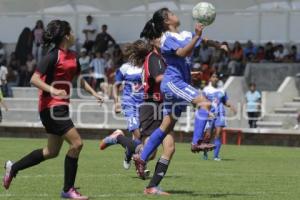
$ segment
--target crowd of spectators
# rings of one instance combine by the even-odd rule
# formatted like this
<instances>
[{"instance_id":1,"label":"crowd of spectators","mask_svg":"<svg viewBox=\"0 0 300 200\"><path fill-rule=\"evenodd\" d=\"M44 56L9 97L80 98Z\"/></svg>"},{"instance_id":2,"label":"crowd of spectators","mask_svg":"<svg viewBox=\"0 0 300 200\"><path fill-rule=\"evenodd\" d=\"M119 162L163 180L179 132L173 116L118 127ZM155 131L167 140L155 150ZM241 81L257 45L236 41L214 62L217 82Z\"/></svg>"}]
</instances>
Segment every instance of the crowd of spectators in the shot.
<instances>
[{"instance_id":1,"label":"crowd of spectators","mask_svg":"<svg viewBox=\"0 0 300 200\"><path fill-rule=\"evenodd\" d=\"M222 43L228 46L228 52L210 47L204 44L194 51L193 71L200 71L199 76L193 78L193 85L198 88L202 88L206 85L211 73L216 71L223 75L224 79L221 79L219 85L223 84L225 78L231 75L243 75L245 67L248 62L260 63L267 62L300 62L300 56L296 45L286 46L269 42L264 45L255 45L252 41L248 41L245 45L237 41L234 44ZM108 25L102 24L100 32L92 16L88 15L86 19L86 23L82 31L85 37L83 43L79 49L79 59L83 76L96 90L104 93L108 98L111 97L111 89L114 82L114 75L116 70L125 62L123 56L122 50L113 37L108 32ZM6 54L3 43L0 42L0 65L2 69L0 76L1 77L0 83L2 90L4 96L12 96L12 92L10 88L14 86L30 86L30 78L34 71L37 64L41 59L47 50L43 49L43 38L44 26L43 21L38 20L33 29L25 27L21 33L18 39L15 50L9 55Z\"/></svg>"},{"instance_id":2,"label":"crowd of spectators","mask_svg":"<svg viewBox=\"0 0 300 200\"><path fill-rule=\"evenodd\" d=\"M265 63L270 62L275 63L279 63L283 62L288 63L293 63L300 62L300 51L299 53L296 45L287 46L287 47L282 44L276 44L269 42L264 45L256 45L251 41L246 42L248 43L242 45L240 42L236 41L233 45L230 45L226 42L221 43L228 46L229 52L224 52L223 50L215 49L206 45L201 45L194 53L194 61L193 70L203 72L192 82L199 88L203 87L208 82L209 76L212 72L216 71L221 74L225 77L232 75L239 76L243 75L245 68L247 63Z\"/></svg>"}]
</instances>

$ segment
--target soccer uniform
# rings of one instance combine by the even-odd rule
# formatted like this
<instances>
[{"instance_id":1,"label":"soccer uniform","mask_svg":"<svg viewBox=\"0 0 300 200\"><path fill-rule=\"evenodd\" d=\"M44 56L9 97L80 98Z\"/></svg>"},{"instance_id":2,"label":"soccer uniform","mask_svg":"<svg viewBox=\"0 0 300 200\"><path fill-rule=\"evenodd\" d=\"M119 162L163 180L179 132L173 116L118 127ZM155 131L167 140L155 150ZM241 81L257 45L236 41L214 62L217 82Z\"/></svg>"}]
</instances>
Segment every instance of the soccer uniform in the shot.
<instances>
[{"instance_id":1,"label":"soccer uniform","mask_svg":"<svg viewBox=\"0 0 300 200\"><path fill-rule=\"evenodd\" d=\"M191 103L193 99L200 95L199 91L190 85L191 79L192 55L185 57L180 57L176 55L176 51L180 48L183 48L191 42L193 35L191 32L184 31L180 33L165 32L161 39L161 52L166 62L167 66L161 86L161 90L164 96L164 115L173 113L176 117L180 117L181 113L185 110L187 103ZM172 109L175 102L177 104L172 112ZM197 45L202 41L200 39Z\"/></svg>"},{"instance_id":2,"label":"soccer uniform","mask_svg":"<svg viewBox=\"0 0 300 200\"><path fill-rule=\"evenodd\" d=\"M40 78L46 83L53 86L54 88L66 91L68 96L70 95L70 91L72 84L71 82L76 75L80 73L80 65L77 59L76 53L72 51L65 51L61 49L54 48L45 56L37 66L36 73L40 74ZM41 90L39 92L39 108L40 118L47 132L47 133L61 136L69 131L69 130L75 126L69 116L69 106L70 101L69 97L64 98L53 96L49 93Z\"/></svg>"},{"instance_id":3,"label":"soccer uniform","mask_svg":"<svg viewBox=\"0 0 300 200\"><path fill-rule=\"evenodd\" d=\"M155 79L159 76L164 74L166 68L166 64L162 58L159 54L155 52L151 52L146 58L145 60L143 73L144 93L145 101L141 105L139 110L140 116L140 130L142 136L149 136L156 129L161 125L163 117L162 107L160 106L163 101L162 96L160 90L160 83L156 83Z\"/></svg>"},{"instance_id":4,"label":"soccer uniform","mask_svg":"<svg viewBox=\"0 0 300 200\"><path fill-rule=\"evenodd\" d=\"M203 95L212 103L210 112L214 114L215 116L215 118L211 120L210 119L207 123L206 129L213 129L216 127L226 127L225 115L226 115L225 107L224 106L228 100L228 97L225 91L221 88L215 88L210 84L204 88L203 91Z\"/></svg>"},{"instance_id":5,"label":"soccer uniform","mask_svg":"<svg viewBox=\"0 0 300 200\"><path fill-rule=\"evenodd\" d=\"M139 128L140 124L139 117L139 107L140 105L143 101L143 94L142 75L142 68L137 66L134 66L129 63L124 63L116 73L115 79L117 83L124 83L123 93L121 107L122 105L122 110L127 122L127 127L130 132L131 132Z\"/></svg>"}]
</instances>

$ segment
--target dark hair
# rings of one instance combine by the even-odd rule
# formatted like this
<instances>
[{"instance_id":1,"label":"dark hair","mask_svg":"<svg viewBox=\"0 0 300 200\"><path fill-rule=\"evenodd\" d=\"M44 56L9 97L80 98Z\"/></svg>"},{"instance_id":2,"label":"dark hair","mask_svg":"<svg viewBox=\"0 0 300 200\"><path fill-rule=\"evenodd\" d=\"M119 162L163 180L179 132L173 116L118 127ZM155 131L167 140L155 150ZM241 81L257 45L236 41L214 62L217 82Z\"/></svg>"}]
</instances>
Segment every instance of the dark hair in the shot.
<instances>
[{"instance_id":1,"label":"dark hair","mask_svg":"<svg viewBox=\"0 0 300 200\"><path fill-rule=\"evenodd\" d=\"M152 50L151 45L142 40L138 40L134 42L125 46L124 53L125 56L131 64L137 66L141 66L144 62L146 57Z\"/></svg>"},{"instance_id":2,"label":"dark hair","mask_svg":"<svg viewBox=\"0 0 300 200\"><path fill-rule=\"evenodd\" d=\"M102 28L106 28L106 30L108 26L105 24L104 25L103 23Z\"/></svg>"},{"instance_id":3,"label":"dark hair","mask_svg":"<svg viewBox=\"0 0 300 200\"><path fill-rule=\"evenodd\" d=\"M53 43L56 46L58 46L62 41L65 35L69 35L71 33L71 29L70 25L67 21L57 20L52 20L47 26L47 28L43 35L43 38L44 44L46 47Z\"/></svg>"},{"instance_id":4,"label":"dark hair","mask_svg":"<svg viewBox=\"0 0 300 200\"><path fill-rule=\"evenodd\" d=\"M255 83L251 83L250 82L249 87L253 87L251 86L256 87L256 84Z\"/></svg>"},{"instance_id":5,"label":"dark hair","mask_svg":"<svg viewBox=\"0 0 300 200\"><path fill-rule=\"evenodd\" d=\"M141 33L140 32L140 37L143 38L150 40L152 40L161 37L161 34L166 31L167 31L167 28L164 22L168 17L168 13L171 11L167 8L161 8L154 13L152 19L149 20L145 25Z\"/></svg>"},{"instance_id":6,"label":"dark hair","mask_svg":"<svg viewBox=\"0 0 300 200\"><path fill-rule=\"evenodd\" d=\"M41 29L44 29L44 25L42 20L38 20L36 23L36 24L34 28L34 30L38 28L38 24L42 25L41 26Z\"/></svg>"}]
</instances>

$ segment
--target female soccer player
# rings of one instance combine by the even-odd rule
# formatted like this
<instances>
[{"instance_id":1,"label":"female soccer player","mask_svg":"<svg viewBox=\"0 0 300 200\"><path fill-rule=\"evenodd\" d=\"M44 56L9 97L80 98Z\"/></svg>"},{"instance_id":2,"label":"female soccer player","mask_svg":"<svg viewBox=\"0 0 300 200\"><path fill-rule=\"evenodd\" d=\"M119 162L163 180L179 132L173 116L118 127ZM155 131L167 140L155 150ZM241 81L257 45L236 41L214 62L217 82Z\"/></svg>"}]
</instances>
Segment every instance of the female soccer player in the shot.
<instances>
[{"instance_id":1,"label":"female soccer player","mask_svg":"<svg viewBox=\"0 0 300 200\"><path fill-rule=\"evenodd\" d=\"M210 82L208 86L206 86L203 90L203 94L211 103L211 108L210 112L214 114L214 118L208 121L207 124L206 128L209 132L208 131L209 136L211 131L212 133L215 128L214 141L215 146L214 153L214 160L216 161L220 161L219 153L221 148L221 142L220 135L222 131L223 128L226 127L226 123L225 119L226 115L224 107L225 106L231 109L233 113L236 113L236 109L229 103L227 95L223 89L218 87L219 76L217 73L213 73L210 78ZM206 160L208 158L207 151L204 151L204 156L202 157Z\"/></svg>"},{"instance_id":2,"label":"female soccer player","mask_svg":"<svg viewBox=\"0 0 300 200\"><path fill-rule=\"evenodd\" d=\"M143 40L138 40L133 43L127 46L126 47L124 52L126 57L128 57L128 62L122 65L116 73L116 82L114 86L115 111L118 112L119 102L119 97L118 93L119 89L124 81L124 85L121 106L125 117L127 122L127 130L133 134L133 140L127 138L121 130L116 130L110 135L103 139L100 145L100 149L103 150L107 147L114 144L121 144L125 149L125 158L123 163L124 169L130 169L131 160L132 156L135 152L136 147L141 144L141 134L139 129L140 125L139 116L139 106L144 101L143 97L142 72L142 68L144 60L147 55L150 51L148 46Z\"/></svg>"},{"instance_id":3,"label":"female soccer player","mask_svg":"<svg viewBox=\"0 0 300 200\"><path fill-rule=\"evenodd\" d=\"M176 122L176 118L180 117L181 112L185 110L187 103L191 103L197 106L198 108L195 115L195 124L191 151L196 152L213 149L215 145L203 143L203 132L209 114L210 104L207 99L200 94L198 90L195 89L189 84L191 80L191 57L194 47L201 42L201 38L203 27L201 24L196 24L195 29L195 35L186 31L179 33L178 28L180 23L178 17L167 8L162 8L154 13L152 19L148 21L147 31L146 32L154 38L158 38L161 37L161 52L166 61L167 66L161 86L161 91L164 96L164 116L163 121L159 128L152 133L148 141L144 147L141 155L134 156L135 163L138 170L139 175L143 177L144 168L147 160L154 150L156 149L166 136L173 128ZM222 46L217 46L220 48L225 48Z\"/></svg>"},{"instance_id":4,"label":"female soccer player","mask_svg":"<svg viewBox=\"0 0 300 200\"><path fill-rule=\"evenodd\" d=\"M18 161L14 163L8 160L5 164L6 171L3 180L3 185L7 190L19 171L20 171L38 164L48 159L57 157L64 140L71 144L65 158L64 175L64 186L61 195L62 198L77 199L85 200L89 198L80 194L74 186L77 171L79 155L83 146L81 138L69 116L69 98L72 80L80 71L80 66L75 53L69 49L74 43L75 39L68 22L59 20L53 20L47 25L47 29L43 36L44 41L47 46L54 43L55 47L42 59L31 79L31 83L40 89L39 96L39 108L40 118L46 130L48 138L48 145L42 149L35 150ZM101 102L102 98L88 85L84 79L80 79L80 83L83 88Z\"/></svg>"}]
</instances>

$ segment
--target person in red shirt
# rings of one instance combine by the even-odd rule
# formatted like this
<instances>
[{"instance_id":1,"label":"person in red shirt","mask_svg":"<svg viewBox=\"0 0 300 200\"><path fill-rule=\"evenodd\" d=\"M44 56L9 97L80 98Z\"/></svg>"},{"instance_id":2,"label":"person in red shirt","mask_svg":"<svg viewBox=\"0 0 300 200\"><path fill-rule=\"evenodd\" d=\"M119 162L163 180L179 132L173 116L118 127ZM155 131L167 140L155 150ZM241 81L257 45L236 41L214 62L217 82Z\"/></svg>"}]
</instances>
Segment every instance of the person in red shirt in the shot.
<instances>
[{"instance_id":1,"label":"person in red shirt","mask_svg":"<svg viewBox=\"0 0 300 200\"><path fill-rule=\"evenodd\" d=\"M61 195L62 198L77 199L85 200L89 197L81 195L74 186L78 163L78 158L83 146L82 140L73 123L69 116L69 110L71 82L74 77L80 73L80 67L76 53L68 49L74 44L75 40L68 22L59 20L53 20L47 25L47 29L43 36L44 44L48 46L53 43L55 46L41 61L38 66L31 79L31 83L39 89L39 108L40 118L46 130L48 138L48 145L42 149L38 149L33 151L15 163L8 161L5 164L6 173L3 179L3 186L8 189L13 179L19 171L36 165L48 159L57 157L62 146L64 140L71 144L65 158L64 175L64 186ZM84 79L80 78L80 82L82 87L99 101L102 102L102 98L94 91Z\"/></svg>"}]
</instances>

